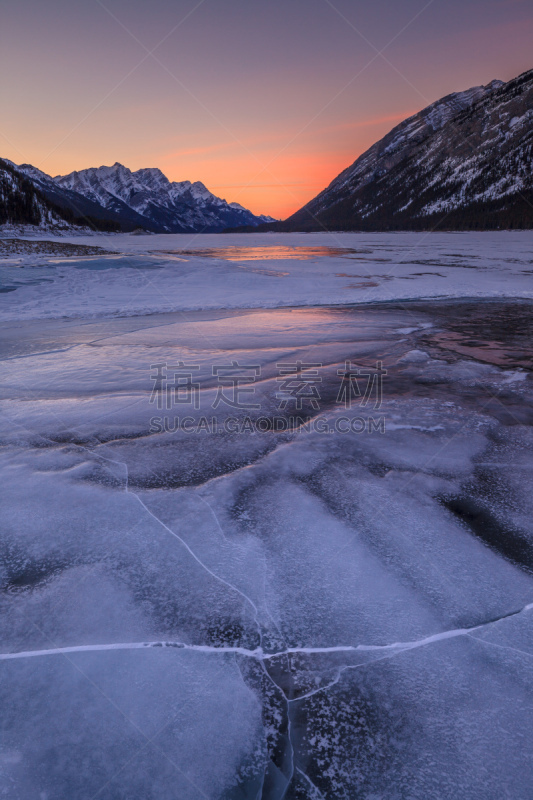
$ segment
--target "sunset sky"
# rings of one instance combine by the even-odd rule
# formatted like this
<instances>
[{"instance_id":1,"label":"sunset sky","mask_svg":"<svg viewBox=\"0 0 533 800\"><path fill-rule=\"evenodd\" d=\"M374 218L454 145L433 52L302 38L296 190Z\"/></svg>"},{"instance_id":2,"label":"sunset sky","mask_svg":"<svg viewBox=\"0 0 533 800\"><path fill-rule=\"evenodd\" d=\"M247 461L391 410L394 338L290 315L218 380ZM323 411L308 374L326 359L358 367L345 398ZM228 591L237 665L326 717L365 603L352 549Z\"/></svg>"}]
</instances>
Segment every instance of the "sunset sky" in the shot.
<instances>
[{"instance_id":1,"label":"sunset sky","mask_svg":"<svg viewBox=\"0 0 533 800\"><path fill-rule=\"evenodd\" d=\"M283 218L302 206L368 147L400 121L443 95L497 79L507 80L533 66L533 2L523 0L247 0L4 0L0 9L0 155L18 163L30 163L53 175L118 161L133 169L158 166L172 180L200 180L216 194L261 213Z\"/></svg>"}]
</instances>

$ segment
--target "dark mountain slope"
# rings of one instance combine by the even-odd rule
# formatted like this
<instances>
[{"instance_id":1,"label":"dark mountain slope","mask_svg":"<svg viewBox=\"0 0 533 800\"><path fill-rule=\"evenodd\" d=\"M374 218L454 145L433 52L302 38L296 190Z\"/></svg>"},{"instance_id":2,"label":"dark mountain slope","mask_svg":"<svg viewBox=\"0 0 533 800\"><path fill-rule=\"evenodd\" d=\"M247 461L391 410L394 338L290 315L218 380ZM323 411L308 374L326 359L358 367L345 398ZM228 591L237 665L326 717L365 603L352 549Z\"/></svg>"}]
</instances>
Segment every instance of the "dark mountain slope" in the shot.
<instances>
[{"instance_id":1,"label":"dark mountain slope","mask_svg":"<svg viewBox=\"0 0 533 800\"><path fill-rule=\"evenodd\" d=\"M280 230L363 230L367 231L453 229L533 228L533 69L505 84L495 81L488 85L445 97L397 126L338 176L328 187L302 209L278 226L268 226Z\"/></svg>"},{"instance_id":2,"label":"dark mountain slope","mask_svg":"<svg viewBox=\"0 0 533 800\"><path fill-rule=\"evenodd\" d=\"M10 161L0 159L0 224L27 225L46 227L56 227L67 229L71 226L80 226L103 230L117 230L118 226L108 221L96 219L87 214L87 209L81 209L74 203L71 208L57 203L41 189L39 185L23 172L18 170Z\"/></svg>"}]
</instances>

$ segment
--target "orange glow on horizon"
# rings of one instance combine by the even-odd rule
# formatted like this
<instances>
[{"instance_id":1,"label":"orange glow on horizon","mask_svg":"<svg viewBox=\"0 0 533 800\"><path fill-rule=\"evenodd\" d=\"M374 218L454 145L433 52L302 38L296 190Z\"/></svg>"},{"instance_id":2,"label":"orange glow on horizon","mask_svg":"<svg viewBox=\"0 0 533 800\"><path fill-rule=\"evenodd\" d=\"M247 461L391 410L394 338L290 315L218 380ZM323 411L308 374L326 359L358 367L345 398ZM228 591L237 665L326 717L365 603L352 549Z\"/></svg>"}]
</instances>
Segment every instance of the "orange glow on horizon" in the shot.
<instances>
[{"instance_id":1,"label":"orange glow on horizon","mask_svg":"<svg viewBox=\"0 0 533 800\"><path fill-rule=\"evenodd\" d=\"M1 92L0 155L18 164L29 163L53 176L119 162L132 170L158 166L171 181L200 181L213 193L257 213L285 219L312 199L359 156L404 119L447 94L497 79L508 80L531 68L532 12L529 0L449 0L443 4L414 1L355 4L345 0L329 3L229 0L225 3L155 0L150 5L114 0L112 14L105 3L74 3L67 0L18 0L2 10L2 60L6 77Z\"/></svg>"},{"instance_id":2,"label":"orange glow on horizon","mask_svg":"<svg viewBox=\"0 0 533 800\"><path fill-rule=\"evenodd\" d=\"M162 156L160 166L170 180L200 180L215 194L223 197L230 202L237 202L258 214L268 214L284 219L299 209L325 188L344 169L356 160L364 151L396 125L417 111L408 110L399 113L316 128L311 132L277 134L261 138L251 138L171 151ZM367 128L367 133L357 138L352 146L349 132ZM334 144L329 150L323 140L327 133ZM189 173L195 177L184 177L184 162ZM301 146L304 152L297 152L296 145Z\"/></svg>"},{"instance_id":3,"label":"orange glow on horizon","mask_svg":"<svg viewBox=\"0 0 533 800\"><path fill-rule=\"evenodd\" d=\"M285 218L300 208L325 187L347 166L357 157L357 153L339 153L331 154L316 152L303 155L292 153L259 161L251 154L233 154L230 158L213 160L208 163L196 162L194 173L197 180L202 180L202 175L209 174L210 179L202 181L213 193L226 199L230 202L237 202L258 214L265 213L275 216L269 209L276 208L276 218ZM169 165L166 174L172 180L174 173L181 174L182 168Z\"/></svg>"}]
</instances>

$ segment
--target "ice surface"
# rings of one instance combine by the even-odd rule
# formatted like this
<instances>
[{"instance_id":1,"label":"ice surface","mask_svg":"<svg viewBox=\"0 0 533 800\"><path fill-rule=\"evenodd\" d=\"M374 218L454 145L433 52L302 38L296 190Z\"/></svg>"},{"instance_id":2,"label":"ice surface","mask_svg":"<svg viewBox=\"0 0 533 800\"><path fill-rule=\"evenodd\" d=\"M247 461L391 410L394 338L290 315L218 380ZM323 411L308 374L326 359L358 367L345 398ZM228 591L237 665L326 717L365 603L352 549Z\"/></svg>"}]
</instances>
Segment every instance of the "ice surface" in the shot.
<instances>
[{"instance_id":1,"label":"ice surface","mask_svg":"<svg viewBox=\"0 0 533 800\"><path fill-rule=\"evenodd\" d=\"M252 237L254 247L277 247L269 261L258 249L165 257L140 253L141 249L178 249L240 247L249 237L106 237L130 265L76 260L6 268L22 282L38 274L52 279L2 295L10 320L1 329L3 360L0 478L3 497L3 526L0 538L0 676L3 738L0 753L0 794L15 798L206 798L229 800L404 798L411 800L530 798L531 789L533 614L531 301L478 299L502 286L524 299L528 291L528 236L500 234L489 237L439 235L425 252L418 237L341 236L349 245L393 260L372 265L380 303L331 307L328 303L371 299L366 289L337 290L337 273L355 273L353 256L316 250L332 244L323 237ZM279 411L279 362L322 363L319 409L307 404L293 430L224 430L226 417L296 421L296 410ZM431 253L435 265L415 268L472 276L446 281L446 292L478 296L475 300L391 302L402 279L381 280L387 270L402 272ZM198 366L200 407L158 409L151 402L151 364L181 361ZM260 366L253 411L215 405L218 386L211 367L233 361ZM369 368L380 360L387 371L381 406L339 403L339 382L348 362ZM153 419L185 415L196 425L204 416L221 424L217 433L153 429ZM383 417L385 431L344 432L351 422ZM431 294L423 275L410 296ZM261 309L263 303L314 307ZM175 310L203 304L203 311Z\"/></svg>"},{"instance_id":2,"label":"ice surface","mask_svg":"<svg viewBox=\"0 0 533 800\"><path fill-rule=\"evenodd\" d=\"M41 318L116 315L124 316L194 309L245 308L360 303L424 297L531 297L531 235L528 231L474 234L327 234L167 235L163 236L101 235L71 238L77 244L97 245L120 254L71 258L41 255L12 256L0 270L0 315L9 320Z\"/></svg>"}]
</instances>

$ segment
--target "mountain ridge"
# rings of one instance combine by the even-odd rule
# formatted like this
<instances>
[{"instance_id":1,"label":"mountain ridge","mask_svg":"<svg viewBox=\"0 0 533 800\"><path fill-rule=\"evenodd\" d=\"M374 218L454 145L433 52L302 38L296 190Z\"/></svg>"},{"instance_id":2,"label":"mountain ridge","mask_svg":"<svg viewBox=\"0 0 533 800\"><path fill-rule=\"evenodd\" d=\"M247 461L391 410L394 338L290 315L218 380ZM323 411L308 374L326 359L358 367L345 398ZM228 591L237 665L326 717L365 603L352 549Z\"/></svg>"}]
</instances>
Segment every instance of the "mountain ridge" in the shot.
<instances>
[{"instance_id":1,"label":"mountain ridge","mask_svg":"<svg viewBox=\"0 0 533 800\"><path fill-rule=\"evenodd\" d=\"M66 212L68 217L80 220L87 218L97 226L114 226L118 229L127 230L142 228L152 232L177 233L219 232L231 225L257 225L273 221L271 217L255 215L237 203L229 203L211 193L204 184L198 181L171 182L159 168L143 168L134 172L118 162L111 166L95 167L53 177L29 164L17 165L5 159L6 163L32 183L35 189L54 206Z\"/></svg>"},{"instance_id":2,"label":"mountain ridge","mask_svg":"<svg viewBox=\"0 0 533 800\"><path fill-rule=\"evenodd\" d=\"M98 221L87 215L78 218L72 210L59 206L44 194L27 175L17 170L13 164L6 159L0 159L0 226L29 227L30 230L34 229L49 230L57 232L69 232L74 227L79 230L86 231L97 229L108 231L114 230L118 227L105 221Z\"/></svg>"},{"instance_id":3,"label":"mountain ridge","mask_svg":"<svg viewBox=\"0 0 533 800\"><path fill-rule=\"evenodd\" d=\"M29 222L38 217L54 219L56 224L85 224L104 230L132 230L139 227L154 232L183 233L234 231L300 231L341 230L382 231L409 230L468 230L533 227L533 69L507 82L493 80L488 84L449 94L401 122L360 156L313 199L282 223L254 214L239 205L214 196L202 182L171 182L158 167L144 168L134 171L117 162L111 166L94 167L52 177L29 164L17 165L5 159L0 162L0 221L26 215Z\"/></svg>"},{"instance_id":4,"label":"mountain ridge","mask_svg":"<svg viewBox=\"0 0 533 800\"><path fill-rule=\"evenodd\" d=\"M285 221L274 225L262 226L261 230L291 231L354 230L368 231L445 229L458 230L512 228L533 228L533 69L507 82L497 81L445 96L403 121L361 155L312 200Z\"/></svg>"}]
</instances>

